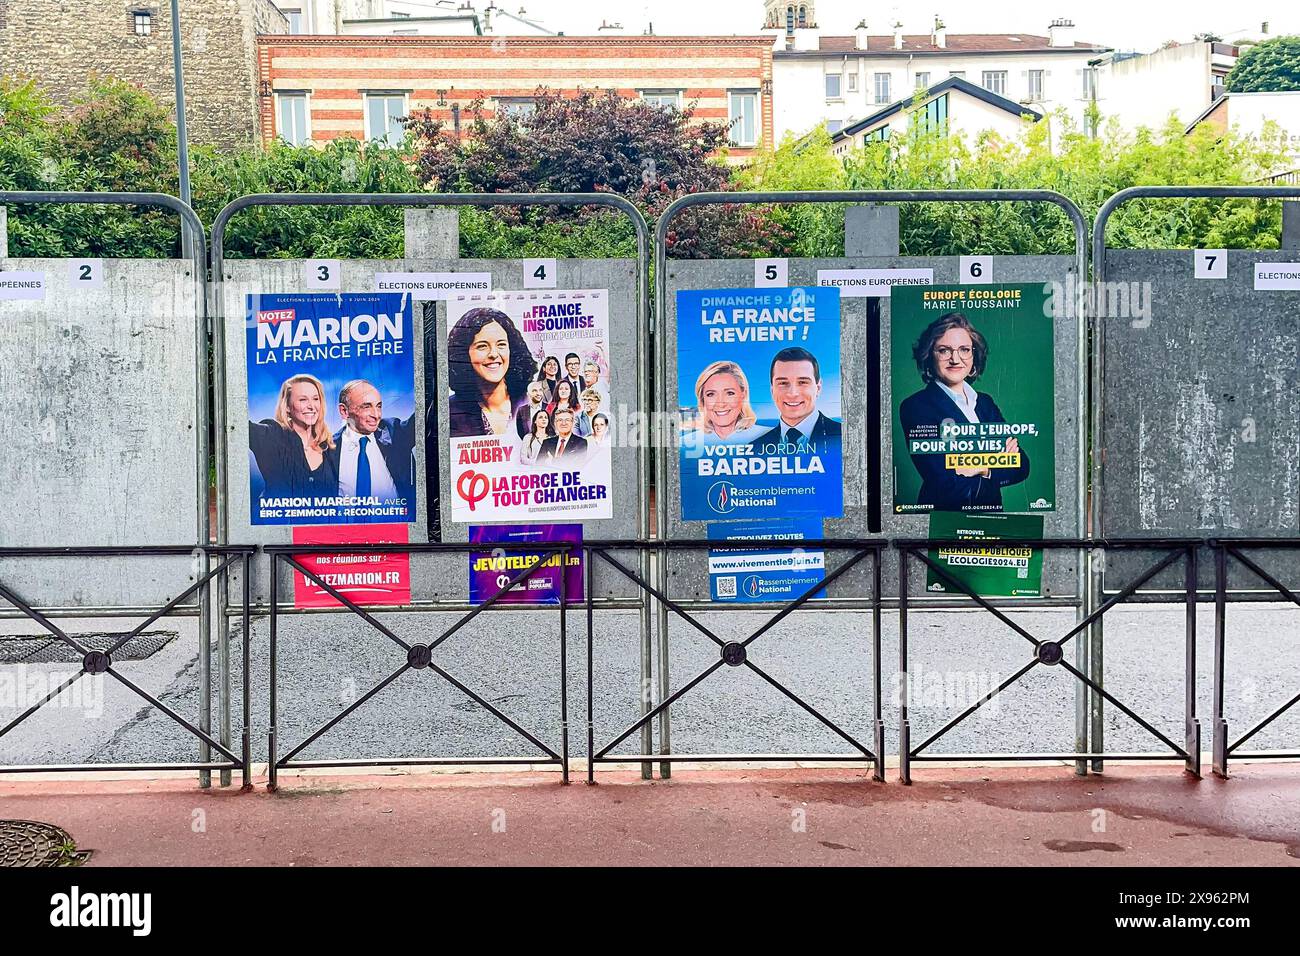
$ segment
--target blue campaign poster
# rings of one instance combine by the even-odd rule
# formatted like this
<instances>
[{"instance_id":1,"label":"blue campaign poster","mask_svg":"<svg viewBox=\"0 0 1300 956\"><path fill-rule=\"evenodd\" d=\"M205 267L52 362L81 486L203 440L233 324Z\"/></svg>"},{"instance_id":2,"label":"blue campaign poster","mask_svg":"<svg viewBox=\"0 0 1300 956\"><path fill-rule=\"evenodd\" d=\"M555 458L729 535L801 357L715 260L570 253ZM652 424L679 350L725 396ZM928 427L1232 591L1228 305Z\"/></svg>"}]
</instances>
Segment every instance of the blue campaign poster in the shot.
<instances>
[{"instance_id":1,"label":"blue campaign poster","mask_svg":"<svg viewBox=\"0 0 1300 956\"><path fill-rule=\"evenodd\" d=\"M763 550L711 550L709 554L710 590L712 601L742 603L792 601L801 596L825 576L824 551L795 548ZM812 518L795 521L777 521L710 523L707 527L709 541L747 541L777 539L795 541L822 538L821 522ZM825 597L825 591L820 591L813 597Z\"/></svg>"},{"instance_id":2,"label":"blue campaign poster","mask_svg":"<svg viewBox=\"0 0 1300 956\"><path fill-rule=\"evenodd\" d=\"M415 407L412 303L403 293L314 293L246 296L246 361L248 388L251 523L255 525L372 524L408 523L416 520L415 445L424 428Z\"/></svg>"},{"instance_id":3,"label":"blue campaign poster","mask_svg":"<svg viewBox=\"0 0 1300 956\"><path fill-rule=\"evenodd\" d=\"M681 420L681 516L683 520L762 519L796 516L835 517L843 516L839 288L793 288L686 290L677 292L678 403Z\"/></svg>"}]
</instances>

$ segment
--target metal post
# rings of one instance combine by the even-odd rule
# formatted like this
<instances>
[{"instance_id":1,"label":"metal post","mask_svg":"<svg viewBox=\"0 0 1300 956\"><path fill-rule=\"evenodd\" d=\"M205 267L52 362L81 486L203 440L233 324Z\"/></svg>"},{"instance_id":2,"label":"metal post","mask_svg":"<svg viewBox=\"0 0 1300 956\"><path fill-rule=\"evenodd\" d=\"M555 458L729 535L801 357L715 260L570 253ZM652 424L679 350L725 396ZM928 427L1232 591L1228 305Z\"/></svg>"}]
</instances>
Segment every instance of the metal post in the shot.
<instances>
[{"instance_id":1,"label":"metal post","mask_svg":"<svg viewBox=\"0 0 1300 956\"><path fill-rule=\"evenodd\" d=\"M179 6L178 0L171 0L173 68L177 120L180 200L190 206L191 197L186 119L185 96Z\"/></svg>"},{"instance_id":2,"label":"metal post","mask_svg":"<svg viewBox=\"0 0 1300 956\"><path fill-rule=\"evenodd\" d=\"M592 571L593 553L589 548L583 547L585 586L584 590L586 618L587 660L586 726L587 738L587 785L594 785L594 753L593 701L594 691L593 645L593 614Z\"/></svg>"},{"instance_id":3,"label":"metal post","mask_svg":"<svg viewBox=\"0 0 1300 956\"><path fill-rule=\"evenodd\" d=\"M270 576L269 585L269 643L268 660L269 664L268 687L269 717L268 742L268 791L275 792L278 787L276 736L277 738L277 678L278 570L279 556L271 553L268 564Z\"/></svg>"},{"instance_id":4,"label":"metal post","mask_svg":"<svg viewBox=\"0 0 1300 956\"><path fill-rule=\"evenodd\" d=\"M1196 626L1198 571L1198 550L1196 545L1189 545L1186 550L1185 571L1186 604L1185 621L1185 749L1188 755L1186 771L1199 778L1201 774L1201 754L1200 725L1196 715Z\"/></svg>"},{"instance_id":5,"label":"metal post","mask_svg":"<svg viewBox=\"0 0 1300 956\"><path fill-rule=\"evenodd\" d=\"M1224 685L1225 681L1227 558L1226 549L1221 542L1211 542L1215 552L1215 602L1213 694L1212 767L1214 773L1224 778L1228 776L1228 751L1227 726L1224 716Z\"/></svg>"},{"instance_id":6,"label":"metal post","mask_svg":"<svg viewBox=\"0 0 1300 956\"><path fill-rule=\"evenodd\" d=\"M908 578L907 571L910 552L905 548L899 548L899 604L898 608L899 632L899 754L900 783L911 785L910 762L910 726L908 712L910 688L908 669L907 629L908 601Z\"/></svg>"},{"instance_id":7,"label":"metal post","mask_svg":"<svg viewBox=\"0 0 1300 956\"><path fill-rule=\"evenodd\" d=\"M243 767L241 793L252 790L251 771L251 661L250 657L251 639L250 592L250 555L246 553L242 556L241 565L242 614L242 666L243 672L242 697L242 755Z\"/></svg>"},{"instance_id":8,"label":"metal post","mask_svg":"<svg viewBox=\"0 0 1300 956\"><path fill-rule=\"evenodd\" d=\"M881 552L879 547L872 552L872 632L873 710L874 727L873 744L876 757L873 779L881 783L885 780L884 764L885 728L883 717L881 648L882 642L882 593Z\"/></svg>"},{"instance_id":9,"label":"metal post","mask_svg":"<svg viewBox=\"0 0 1300 956\"><path fill-rule=\"evenodd\" d=\"M569 727L567 701L567 624L566 620L568 569L570 550L566 548L559 553L561 561L559 608L560 624L560 692L562 751L562 784L569 784Z\"/></svg>"}]
</instances>

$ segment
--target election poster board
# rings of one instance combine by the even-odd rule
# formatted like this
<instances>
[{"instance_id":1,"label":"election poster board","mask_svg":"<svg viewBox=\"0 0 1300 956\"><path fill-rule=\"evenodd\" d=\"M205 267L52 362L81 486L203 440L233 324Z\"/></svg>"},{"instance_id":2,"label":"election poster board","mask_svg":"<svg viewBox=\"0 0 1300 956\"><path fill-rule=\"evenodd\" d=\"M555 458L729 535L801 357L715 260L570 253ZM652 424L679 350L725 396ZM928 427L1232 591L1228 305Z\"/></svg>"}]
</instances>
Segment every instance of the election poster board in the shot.
<instances>
[{"instance_id":1,"label":"election poster board","mask_svg":"<svg viewBox=\"0 0 1300 956\"><path fill-rule=\"evenodd\" d=\"M529 577L500 596L498 604L559 604L562 586L566 602L581 602L584 598L584 579L581 548L575 548L566 555L562 552L495 549L471 552L469 556L469 599L471 605L479 605L494 597L512 580L526 571L540 559L542 563ZM491 526L470 526L468 539L473 543L523 545L536 542L552 543L571 542L580 546L582 539L582 527L580 524Z\"/></svg>"},{"instance_id":2,"label":"election poster board","mask_svg":"<svg viewBox=\"0 0 1300 956\"><path fill-rule=\"evenodd\" d=\"M788 602L801 596L825 577L825 553L820 549L795 548L786 549L744 550L722 549L709 551L709 568L711 600L726 603ZM821 522L815 519L781 521L739 522L713 522L706 527L710 541L814 540L822 537ZM822 589L812 596L817 598L826 597Z\"/></svg>"},{"instance_id":3,"label":"election poster board","mask_svg":"<svg viewBox=\"0 0 1300 956\"><path fill-rule=\"evenodd\" d=\"M981 597L1041 597L1043 550L1014 545L1013 540L1041 540L1043 536L1043 515L976 515L951 512L932 512L929 519L929 537L938 540L969 539L978 543L969 548L938 548L929 550L929 558L943 568L947 574ZM926 592L962 594L961 590L940 578L932 568L927 568ZM990 544L1000 540L1009 542L1002 545Z\"/></svg>"},{"instance_id":4,"label":"election poster board","mask_svg":"<svg viewBox=\"0 0 1300 956\"><path fill-rule=\"evenodd\" d=\"M249 295L246 299L246 338L251 519L253 525L307 525L412 523L417 519L415 447L424 426L416 409L412 303L406 295L393 293L310 293L277 295Z\"/></svg>"},{"instance_id":5,"label":"election poster board","mask_svg":"<svg viewBox=\"0 0 1300 956\"><path fill-rule=\"evenodd\" d=\"M895 514L946 511L982 513L1055 511L1055 458L1053 304L1051 286L1039 283L968 286L895 287L890 296L891 386Z\"/></svg>"},{"instance_id":6,"label":"election poster board","mask_svg":"<svg viewBox=\"0 0 1300 956\"><path fill-rule=\"evenodd\" d=\"M388 553L294 554L295 559L356 605L405 605L411 602L410 554ZM405 544L409 541L408 524L382 525L310 526L293 528L293 544L298 545ZM342 607L342 603L330 594L316 581L294 568L294 607L300 608Z\"/></svg>"},{"instance_id":7,"label":"election poster board","mask_svg":"<svg viewBox=\"0 0 1300 956\"><path fill-rule=\"evenodd\" d=\"M833 518L843 516L839 289L794 287L677 291L677 366L680 425L681 518L687 520L788 518L794 516Z\"/></svg>"},{"instance_id":8,"label":"election poster board","mask_svg":"<svg viewBox=\"0 0 1300 956\"><path fill-rule=\"evenodd\" d=\"M581 521L612 518L612 420L607 290L540 290L461 296L448 302L449 437L452 520L461 523Z\"/></svg>"}]
</instances>

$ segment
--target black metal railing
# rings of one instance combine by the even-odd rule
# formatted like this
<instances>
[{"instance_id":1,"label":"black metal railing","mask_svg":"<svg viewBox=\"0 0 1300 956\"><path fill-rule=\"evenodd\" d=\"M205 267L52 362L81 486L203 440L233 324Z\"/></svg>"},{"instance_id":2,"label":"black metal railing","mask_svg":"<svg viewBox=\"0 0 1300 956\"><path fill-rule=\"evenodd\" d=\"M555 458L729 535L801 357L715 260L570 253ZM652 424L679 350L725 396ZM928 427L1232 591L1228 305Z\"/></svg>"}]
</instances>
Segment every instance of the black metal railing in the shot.
<instances>
[{"instance_id":1,"label":"black metal railing","mask_svg":"<svg viewBox=\"0 0 1300 956\"><path fill-rule=\"evenodd\" d=\"M1015 546L1034 549L1117 550L1147 550L1168 552L1128 585L1079 621L1064 636L1041 640L1006 614L1004 610L978 594L924 553L935 548L971 548L971 540L900 539L893 542L899 553L899 664L904 683L899 702L900 732L900 779L910 784L912 761L1016 761L1055 760L1083 762L1107 759L1126 760L1162 760L1171 754L1183 759L1187 772L1200 777L1200 733L1195 704L1195 672L1196 584L1198 539L1167 539L1053 540L1014 540ZM906 682L909 671L908 626L909 597L908 566L914 559L927 567L947 585L961 592L1033 646L1029 661L915 747L912 746ZM1130 598L1144 585L1181 559L1184 563L1185 647L1185 745L1179 745L1107 690L1099 675L1092 676L1066 659L1064 647L1112 609ZM1170 754L1084 752L1031 754L987 753L974 754L926 753L930 746L1002 692L1038 666L1061 667L1090 690L1120 710L1169 749Z\"/></svg>"},{"instance_id":2,"label":"black metal railing","mask_svg":"<svg viewBox=\"0 0 1300 956\"><path fill-rule=\"evenodd\" d=\"M701 622L679 602L615 558L610 551L628 550L664 552L694 550L756 551L790 550L791 540L777 540L640 542L636 541L585 542L587 661L587 707L588 783L595 783L594 770L596 763L650 763L734 761L828 761L866 762L872 765L874 780L884 780L880 652L881 630L880 554L888 545L881 539L841 540L799 540L799 549L850 552L841 565L785 604L764 623L741 640L726 640ZM594 666L594 609L590 584L594 558L599 558L635 584L651 598L718 646L718 659L669 694L601 748L596 750L593 708ZM861 600L872 613L873 744L867 746L750 659L750 647L760 638L869 556L871 560L872 584L870 596ZM612 754L623 741L668 711L670 707L724 666L745 667L851 746L853 753L799 754L671 754L662 745L660 754Z\"/></svg>"}]
</instances>

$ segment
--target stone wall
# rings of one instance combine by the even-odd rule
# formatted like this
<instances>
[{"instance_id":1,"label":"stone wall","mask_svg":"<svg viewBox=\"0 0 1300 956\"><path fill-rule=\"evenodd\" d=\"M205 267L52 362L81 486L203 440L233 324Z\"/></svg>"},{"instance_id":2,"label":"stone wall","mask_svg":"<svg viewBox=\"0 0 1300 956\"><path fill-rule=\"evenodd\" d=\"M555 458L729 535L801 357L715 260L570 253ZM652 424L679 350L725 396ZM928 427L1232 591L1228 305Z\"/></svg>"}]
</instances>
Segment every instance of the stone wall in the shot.
<instances>
[{"instance_id":1,"label":"stone wall","mask_svg":"<svg viewBox=\"0 0 1300 956\"><path fill-rule=\"evenodd\" d=\"M145 89L166 105L174 102L171 50L170 0L98 0L88 3L71 0L0 0L0 74L34 79L61 104L69 104L84 91L91 73L122 78ZM180 0L189 135L193 142L230 146L258 139L258 75L255 37L259 33L288 33L288 22L269 0ZM132 12L139 10L151 13L151 33L137 36Z\"/></svg>"}]
</instances>

